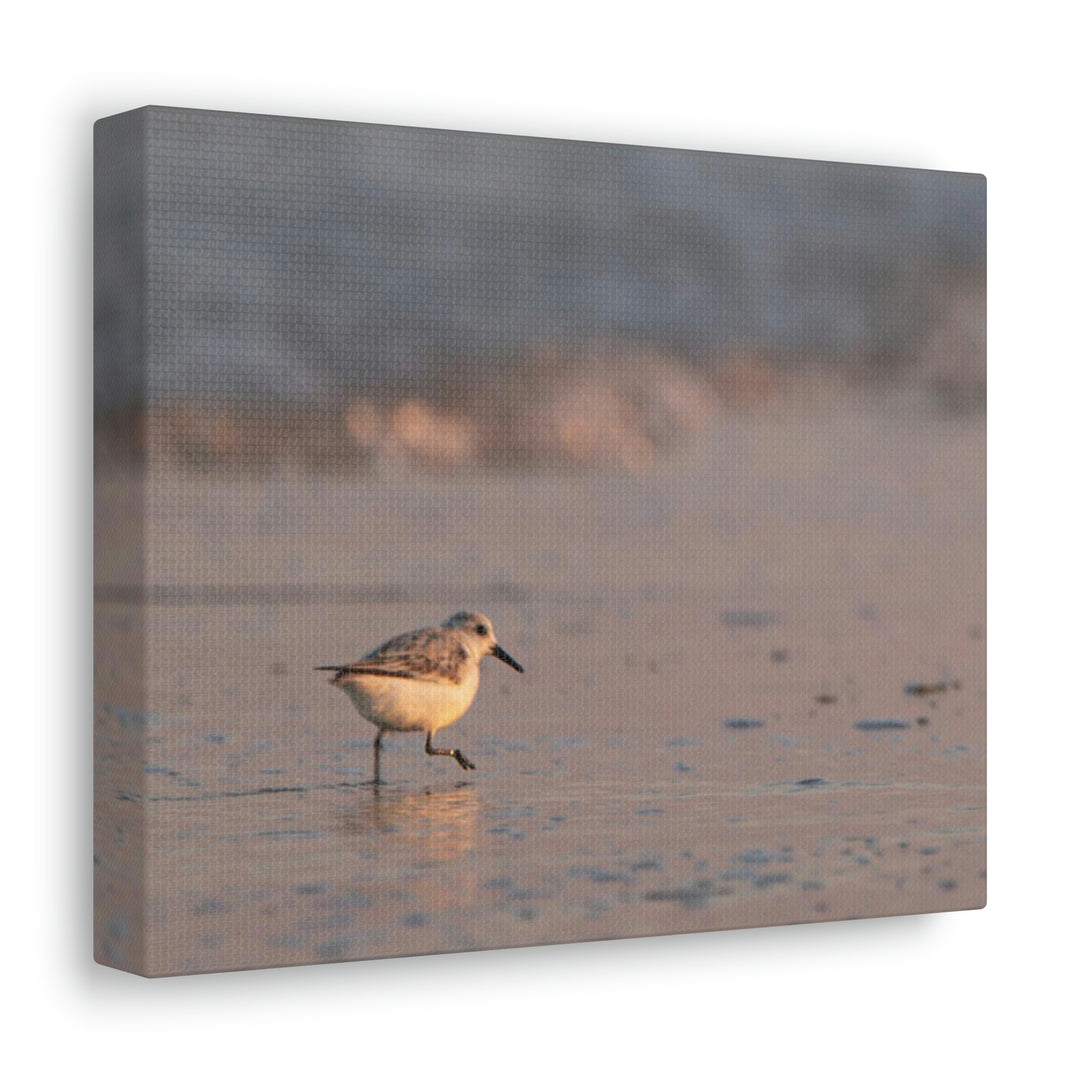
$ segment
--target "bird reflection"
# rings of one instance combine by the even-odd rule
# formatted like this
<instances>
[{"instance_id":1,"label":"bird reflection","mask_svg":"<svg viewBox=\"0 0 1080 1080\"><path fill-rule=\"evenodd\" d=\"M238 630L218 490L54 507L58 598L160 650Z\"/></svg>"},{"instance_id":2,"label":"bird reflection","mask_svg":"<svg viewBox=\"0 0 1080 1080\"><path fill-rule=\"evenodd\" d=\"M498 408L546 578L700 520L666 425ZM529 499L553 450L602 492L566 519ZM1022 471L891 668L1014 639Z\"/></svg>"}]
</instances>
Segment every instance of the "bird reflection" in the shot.
<instances>
[{"instance_id":1,"label":"bird reflection","mask_svg":"<svg viewBox=\"0 0 1080 1080\"><path fill-rule=\"evenodd\" d=\"M420 791L396 791L383 786L373 786L361 792L361 801L344 815L345 832L371 840L376 835L390 837L428 861L449 861L465 855L474 848L481 802L472 787L468 784L447 789L427 789Z\"/></svg>"}]
</instances>

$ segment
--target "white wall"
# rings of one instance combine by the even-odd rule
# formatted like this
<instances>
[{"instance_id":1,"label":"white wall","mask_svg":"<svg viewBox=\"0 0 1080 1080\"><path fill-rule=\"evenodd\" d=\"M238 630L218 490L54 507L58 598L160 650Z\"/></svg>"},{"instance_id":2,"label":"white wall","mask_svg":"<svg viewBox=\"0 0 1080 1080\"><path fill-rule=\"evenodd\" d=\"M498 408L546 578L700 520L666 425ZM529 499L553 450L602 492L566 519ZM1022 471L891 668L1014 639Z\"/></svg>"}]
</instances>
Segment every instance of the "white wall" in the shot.
<instances>
[{"instance_id":1,"label":"white wall","mask_svg":"<svg viewBox=\"0 0 1080 1080\"><path fill-rule=\"evenodd\" d=\"M971 1076L994 1066L1044 1076L1070 1036L1074 974L1076 684L1076 530L1065 516L1075 495L1076 425L1076 226L1073 38L1057 20L1065 5L1037 2L997 12L970 2L694 4L679 0L637 8L609 0L523 6L491 2L383 4L104 3L26 6L5 15L4 311L17 339L4 350L16 383L3 403L9 639L4 719L3 916L0 926L9 1033L4 1056L29 1055L23 1074L184 1076L405 1075L528 1075ZM984 172L989 176L991 296L991 905L983 912L144 982L91 964L89 926L90 124L96 117L146 103L251 111Z\"/></svg>"}]
</instances>

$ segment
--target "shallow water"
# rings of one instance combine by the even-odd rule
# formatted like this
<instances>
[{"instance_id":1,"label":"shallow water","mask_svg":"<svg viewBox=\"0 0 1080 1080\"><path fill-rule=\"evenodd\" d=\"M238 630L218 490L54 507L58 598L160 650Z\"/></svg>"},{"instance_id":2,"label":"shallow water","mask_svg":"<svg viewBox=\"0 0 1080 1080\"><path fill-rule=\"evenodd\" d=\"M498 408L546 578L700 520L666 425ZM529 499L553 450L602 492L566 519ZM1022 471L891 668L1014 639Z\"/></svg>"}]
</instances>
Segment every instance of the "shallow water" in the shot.
<instances>
[{"instance_id":1,"label":"shallow water","mask_svg":"<svg viewBox=\"0 0 1080 1080\"><path fill-rule=\"evenodd\" d=\"M985 902L985 691L982 427L970 421L904 423L858 412L799 425L735 419L712 431L696 455L655 476L486 476L358 482L303 478L209 480L172 472L151 477L151 592L136 602L120 588L99 592L98 637L123 649L98 670L98 860L106 882L98 922L110 959L122 963L138 950L151 973L174 973L976 907ZM488 660L474 708L436 742L462 748L479 766L474 774L423 754L422 737L388 736L380 788L369 785L373 731L313 666L352 659L395 632L439 621L461 606L485 610L525 675ZM132 928L110 906L108 889L140 888L148 919Z\"/></svg>"}]
</instances>

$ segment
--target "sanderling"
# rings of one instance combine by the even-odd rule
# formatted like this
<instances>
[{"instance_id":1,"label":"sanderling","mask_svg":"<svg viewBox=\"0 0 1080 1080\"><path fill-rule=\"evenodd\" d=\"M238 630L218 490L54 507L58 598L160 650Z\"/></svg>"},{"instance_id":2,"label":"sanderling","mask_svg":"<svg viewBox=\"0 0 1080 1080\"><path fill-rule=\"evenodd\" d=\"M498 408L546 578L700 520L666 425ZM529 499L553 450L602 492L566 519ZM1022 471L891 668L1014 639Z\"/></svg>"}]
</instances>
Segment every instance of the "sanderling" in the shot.
<instances>
[{"instance_id":1,"label":"sanderling","mask_svg":"<svg viewBox=\"0 0 1080 1080\"><path fill-rule=\"evenodd\" d=\"M380 755L384 731L426 731L425 752L430 755L452 756L465 771L476 767L459 749L437 749L431 744L434 733L454 723L469 709L478 690L480 660L489 653L522 673L523 667L497 644L490 620L484 615L459 611L440 626L422 629L396 636L350 665L323 665L314 670L335 671L331 684L345 691L361 715L379 729L374 742L374 782L380 782Z\"/></svg>"}]
</instances>

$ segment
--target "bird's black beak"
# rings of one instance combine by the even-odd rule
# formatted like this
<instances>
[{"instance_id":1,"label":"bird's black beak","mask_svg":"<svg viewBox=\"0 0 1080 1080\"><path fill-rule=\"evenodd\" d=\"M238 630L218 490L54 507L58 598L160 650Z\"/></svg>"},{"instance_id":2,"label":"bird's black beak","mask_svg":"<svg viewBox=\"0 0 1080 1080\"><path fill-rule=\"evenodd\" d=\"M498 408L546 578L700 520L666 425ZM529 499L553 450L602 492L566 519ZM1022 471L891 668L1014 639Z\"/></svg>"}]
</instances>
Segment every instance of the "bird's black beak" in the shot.
<instances>
[{"instance_id":1,"label":"bird's black beak","mask_svg":"<svg viewBox=\"0 0 1080 1080\"><path fill-rule=\"evenodd\" d=\"M505 651L500 646L496 645L491 648L491 654L510 666L519 672L523 672L524 668Z\"/></svg>"}]
</instances>

